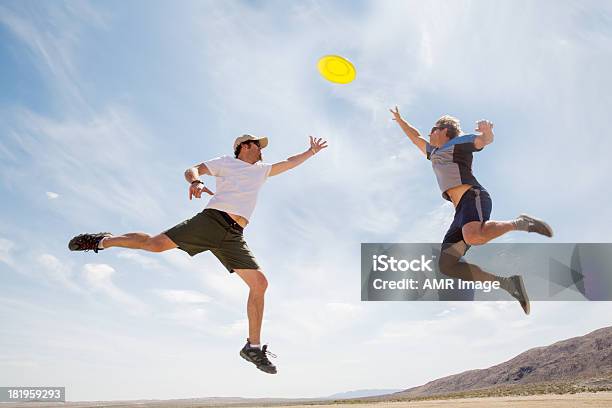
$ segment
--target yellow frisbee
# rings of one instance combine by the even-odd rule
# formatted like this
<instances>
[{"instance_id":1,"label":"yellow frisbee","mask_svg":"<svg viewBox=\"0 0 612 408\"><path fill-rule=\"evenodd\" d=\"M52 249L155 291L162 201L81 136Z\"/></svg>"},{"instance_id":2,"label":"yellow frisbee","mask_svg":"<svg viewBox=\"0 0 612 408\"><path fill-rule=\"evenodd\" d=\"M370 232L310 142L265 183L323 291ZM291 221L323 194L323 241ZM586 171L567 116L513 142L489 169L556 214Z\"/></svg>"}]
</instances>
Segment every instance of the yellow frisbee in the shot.
<instances>
[{"instance_id":1,"label":"yellow frisbee","mask_svg":"<svg viewBox=\"0 0 612 408\"><path fill-rule=\"evenodd\" d=\"M318 62L318 69L321 75L326 79L334 83L347 84L354 80L356 76L356 71L354 66L349 60L337 55L325 55Z\"/></svg>"}]
</instances>

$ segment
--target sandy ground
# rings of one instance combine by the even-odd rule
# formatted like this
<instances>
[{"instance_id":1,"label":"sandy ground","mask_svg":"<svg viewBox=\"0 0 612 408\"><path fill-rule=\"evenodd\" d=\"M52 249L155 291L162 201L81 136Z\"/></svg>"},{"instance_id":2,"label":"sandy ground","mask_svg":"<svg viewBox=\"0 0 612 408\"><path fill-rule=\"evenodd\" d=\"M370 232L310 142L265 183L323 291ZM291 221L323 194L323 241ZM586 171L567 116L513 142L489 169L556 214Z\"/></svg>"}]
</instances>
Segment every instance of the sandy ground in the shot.
<instances>
[{"instance_id":1,"label":"sandy ground","mask_svg":"<svg viewBox=\"0 0 612 408\"><path fill-rule=\"evenodd\" d=\"M517 407L526 408L572 408L583 407L612 408L612 392L600 392L598 393L588 393L557 395L540 395L520 397L476 398L444 400L411 402L384 402L372 404L345 404L323 405L309 405L293 406L293 408L335 407L350 408L409 408L448 408L452 407L465 408L513 408Z\"/></svg>"},{"instance_id":2,"label":"sandy ground","mask_svg":"<svg viewBox=\"0 0 612 408\"><path fill-rule=\"evenodd\" d=\"M474 398L409 402L384 402L365 404L348 404L286 405L266 404L256 403L252 405L245 403L239 407L258 407L279 408L283 407L294 408L411 408L537 408L612 408L612 392L600 392L596 393L588 393L555 395L551 394L520 397ZM22 408L43 407L83 408L104 407L111 408L142 408L151 407L178 408L211 407L213 404L191 403L178 403L171 401L157 401L153 403L145 401L133 402L112 402L81 402L55 403L23 403L17 404L11 403L5 404L0 402L0 408ZM221 404L219 408L225 406Z\"/></svg>"}]
</instances>

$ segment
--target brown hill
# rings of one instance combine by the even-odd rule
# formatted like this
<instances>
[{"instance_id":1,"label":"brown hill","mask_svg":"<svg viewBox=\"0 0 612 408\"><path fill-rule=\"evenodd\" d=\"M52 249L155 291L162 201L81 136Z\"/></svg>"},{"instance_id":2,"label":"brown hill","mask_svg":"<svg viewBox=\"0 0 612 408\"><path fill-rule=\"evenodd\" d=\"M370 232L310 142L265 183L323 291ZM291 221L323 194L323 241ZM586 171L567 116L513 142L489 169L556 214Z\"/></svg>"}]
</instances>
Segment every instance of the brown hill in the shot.
<instances>
[{"instance_id":1,"label":"brown hill","mask_svg":"<svg viewBox=\"0 0 612 408\"><path fill-rule=\"evenodd\" d=\"M561 341L548 346L535 348L522 353L508 361L486 369L471 370L432 381L424 385L396 393L389 396L404 398L429 396L498 387L543 383L576 381L574 380L609 376L612 372L612 327L607 327L595 331L583 336Z\"/></svg>"}]
</instances>

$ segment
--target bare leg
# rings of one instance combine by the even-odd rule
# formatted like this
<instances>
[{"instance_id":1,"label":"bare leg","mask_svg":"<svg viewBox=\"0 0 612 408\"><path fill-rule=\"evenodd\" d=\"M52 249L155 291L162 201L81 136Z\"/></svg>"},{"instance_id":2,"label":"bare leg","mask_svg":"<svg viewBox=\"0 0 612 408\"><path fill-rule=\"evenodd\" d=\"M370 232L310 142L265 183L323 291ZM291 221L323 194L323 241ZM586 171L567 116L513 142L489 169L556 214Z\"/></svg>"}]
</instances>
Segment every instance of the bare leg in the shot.
<instances>
[{"instance_id":1,"label":"bare leg","mask_svg":"<svg viewBox=\"0 0 612 408\"><path fill-rule=\"evenodd\" d=\"M469 245L481 245L507 233L508 232L516 230L515 224L510 221L487 221L483 223L475 221L466 224L463 226L462 231L465 242Z\"/></svg>"},{"instance_id":2,"label":"bare leg","mask_svg":"<svg viewBox=\"0 0 612 408\"><path fill-rule=\"evenodd\" d=\"M529 301L521 277L517 275L508 278L497 276L483 270L477 265L461 261L461 258L466 252L469 246L463 241L452 244L443 244L439 261L439 268L442 273L453 278L468 281L499 282L501 288L518 300L525 313L529 315L530 309Z\"/></svg>"},{"instance_id":3,"label":"bare leg","mask_svg":"<svg viewBox=\"0 0 612 408\"><path fill-rule=\"evenodd\" d=\"M443 247L439 261L440 271L446 275L455 278L459 278L465 281L500 281L502 278L482 270L479 266L462 261L461 258L464 255L468 248L464 242L459 242L454 244Z\"/></svg>"},{"instance_id":4,"label":"bare leg","mask_svg":"<svg viewBox=\"0 0 612 408\"><path fill-rule=\"evenodd\" d=\"M249 340L251 344L260 344L261 339L260 337L263 318L264 304L264 296L268 283L266 277L261 271L254 269L234 269L235 272L243 279L250 289L247 304L247 315L249 323Z\"/></svg>"},{"instance_id":5,"label":"bare leg","mask_svg":"<svg viewBox=\"0 0 612 408\"><path fill-rule=\"evenodd\" d=\"M150 235L143 233L127 233L123 235L107 237L102 240L102 245L104 248L117 247L136 249L140 249L153 252L162 252L177 247L177 245L169 238L164 234L160 234L156 236L152 237Z\"/></svg>"},{"instance_id":6,"label":"bare leg","mask_svg":"<svg viewBox=\"0 0 612 408\"><path fill-rule=\"evenodd\" d=\"M483 223L476 221L465 224L462 229L462 232L465 242L470 245L482 245L510 231L521 231L537 233L549 237L553 237L553 230L547 223L537 218L524 214L522 214L514 220L510 221L487 221Z\"/></svg>"}]
</instances>

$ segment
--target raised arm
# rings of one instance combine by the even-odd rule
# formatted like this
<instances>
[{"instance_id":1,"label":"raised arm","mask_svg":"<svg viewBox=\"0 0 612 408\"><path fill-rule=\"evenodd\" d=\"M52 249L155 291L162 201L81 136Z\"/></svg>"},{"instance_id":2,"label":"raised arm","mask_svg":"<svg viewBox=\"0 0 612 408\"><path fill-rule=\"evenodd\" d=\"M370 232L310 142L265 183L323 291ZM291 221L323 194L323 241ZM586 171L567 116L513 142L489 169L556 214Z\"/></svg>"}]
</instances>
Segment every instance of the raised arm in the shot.
<instances>
[{"instance_id":1,"label":"raised arm","mask_svg":"<svg viewBox=\"0 0 612 408\"><path fill-rule=\"evenodd\" d=\"M316 154L321 150L327 147L327 142L322 140L321 138L316 139L309 135L310 143L310 148L304 152L290 157L283 161L273 164L270 172L269 176L274 176L280 174L297 166L301 164L308 159Z\"/></svg>"},{"instance_id":2,"label":"raised arm","mask_svg":"<svg viewBox=\"0 0 612 408\"><path fill-rule=\"evenodd\" d=\"M404 132L416 147L426 156L426 149L427 141L423 138L421 136L418 130L412 126L402 118L399 111L396 105L395 110L391 109L389 110L393 115L393 119L398 123Z\"/></svg>"},{"instance_id":3,"label":"raised arm","mask_svg":"<svg viewBox=\"0 0 612 408\"><path fill-rule=\"evenodd\" d=\"M476 125L476 131L480 132L481 134L477 136L474 140L474 145L476 149L483 149L486 145L490 144L494 141L494 137L493 128L494 126L492 122L485 120L479 120Z\"/></svg>"},{"instance_id":4,"label":"raised arm","mask_svg":"<svg viewBox=\"0 0 612 408\"><path fill-rule=\"evenodd\" d=\"M214 195L214 193L207 188L204 184L198 177L204 174L211 175L210 171L204 163L202 163L187 169L184 174L186 181L190 183L189 192L189 201L192 197L201 198L202 191L210 195Z\"/></svg>"}]
</instances>

